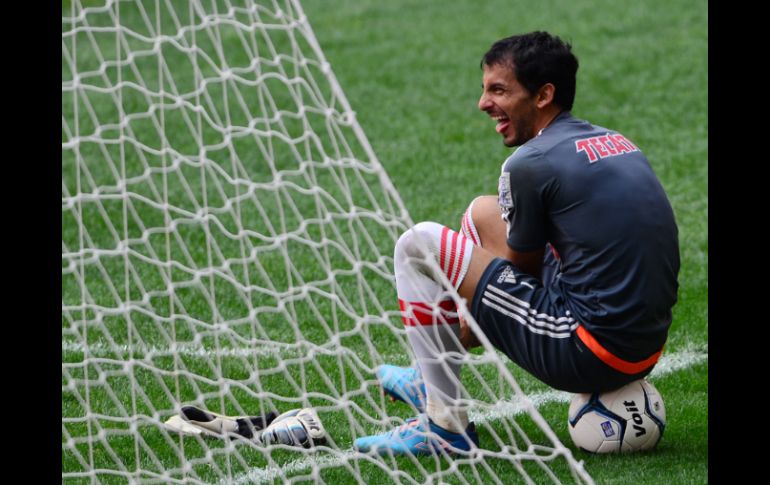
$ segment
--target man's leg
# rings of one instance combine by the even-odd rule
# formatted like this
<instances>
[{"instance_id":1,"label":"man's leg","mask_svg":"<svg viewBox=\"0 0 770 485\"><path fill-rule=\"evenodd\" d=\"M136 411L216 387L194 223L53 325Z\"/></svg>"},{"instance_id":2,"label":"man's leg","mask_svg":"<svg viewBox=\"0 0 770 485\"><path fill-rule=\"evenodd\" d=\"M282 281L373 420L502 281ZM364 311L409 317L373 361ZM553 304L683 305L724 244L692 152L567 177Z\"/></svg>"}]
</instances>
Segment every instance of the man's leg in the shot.
<instances>
[{"instance_id":1,"label":"man's leg","mask_svg":"<svg viewBox=\"0 0 770 485\"><path fill-rule=\"evenodd\" d=\"M459 322L455 305L440 282L441 276L425 263L431 255L438 261L441 271L456 289L466 276L474 250L472 243L460 234L436 223L422 222L403 234L396 244L394 259L397 292L407 335L414 352L426 386L427 401L426 412L435 423L449 431L462 432L468 425L467 413L458 406L461 395L459 378L460 366L459 360L465 351L459 340Z\"/></svg>"},{"instance_id":2,"label":"man's leg","mask_svg":"<svg viewBox=\"0 0 770 485\"><path fill-rule=\"evenodd\" d=\"M476 197L469 205L461 220L461 232L477 246L482 247L496 256L506 258L508 253L507 238L507 226L502 218L496 196L487 195Z\"/></svg>"},{"instance_id":3,"label":"man's leg","mask_svg":"<svg viewBox=\"0 0 770 485\"><path fill-rule=\"evenodd\" d=\"M461 397L459 376L464 349L459 339L459 321L456 307L441 282L441 272L455 289L459 288L465 299L472 299L475 285L494 255L479 247L475 247L465 236L439 224L424 221L403 234L397 242L394 257L397 292L407 334L426 384L427 398L426 414L431 421L411 421L406 425L384 434L356 439L355 446L360 450L389 450L394 453L411 452L427 452L431 449L446 449L447 444L453 449L468 450L471 442L479 442L476 433L459 401ZM439 264L440 270L436 270L424 262L431 254Z\"/></svg>"},{"instance_id":4,"label":"man's leg","mask_svg":"<svg viewBox=\"0 0 770 485\"><path fill-rule=\"evenodd\" d=\"M482 247L496 257L508 258L507 233L507 226L502 218L496 196L484 195L476 198L470 203L461 220L461 232L477 246ZM461 331L460 336L463 346L467 349L480 346L480 342L467 326L464 316L460 314ZM469 307L472 300L476 285L475 282L472 287L466 288L465 293L470 293L470 297L466 294L460 294L465 297ZM486 268L486 264L482 263L481 273ZM475 278L476 283L479 278Z\"/></svg>"},{"instance_id":5,"label":"man's leg","mask_svg":"<svg viewBox=\"0 0 770 485\"><path fill-rule=\"evenodd\" d=\"M457 406L460 395L460 360L465 350L459 340L459 320L456 307L439 282L439 276L433 273L424 262L426 249L434 255L448 280L468 302L472 301L476 286L486 267L495 257L492 253L472 244L462 235L436 223L424 222L402 235L395 247L395 273L398 296L408 337L415 353L426 384L428 416L441 426L456 432L462 431L468 425L467 414ZM440 308L435 314L433 308Z\"/></svg>"},{"instance_id":6,"label":"man's leg","mask_svg":"<svg viewBox=\"0 0 770 485\"><path fill-rule=\"evenodd\" d=\"M497 256L504 257L507 249L506 236L506 225L500 216L500 212L496 196L479 196L470 203L461 220L461 233L475 246L480 246ZM393 400L397 399L411 404L421 411L425 411L425 399L426 391L424 381L418 369L412 368L406 368L390 365L384 365L377 369L377 376L384 390ZM461 342L465 348L470 348L480 345L478 341L462 321ZM461 321L464 316L458 315Z\"/></svg>"}]
</instances>

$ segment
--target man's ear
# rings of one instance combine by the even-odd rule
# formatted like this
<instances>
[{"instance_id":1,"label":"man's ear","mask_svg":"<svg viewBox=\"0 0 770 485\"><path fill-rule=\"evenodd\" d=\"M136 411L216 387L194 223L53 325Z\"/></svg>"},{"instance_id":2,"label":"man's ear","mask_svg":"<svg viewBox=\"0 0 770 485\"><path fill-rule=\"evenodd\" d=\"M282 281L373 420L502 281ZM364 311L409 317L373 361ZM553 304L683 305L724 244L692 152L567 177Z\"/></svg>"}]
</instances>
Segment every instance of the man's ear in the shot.
<instances>
[{"instance_id":1,"label":"man's ear","mask_svg":"<svg viewBox=\"0 0 770 485\"><path fill-rule=\"evenodd\" d=\"M553 102L554 98L555 90L555 86L551 83L547 83L539 88L537 95L537 107L541 109L544 108Z\"/></svg>"}]
</instances>

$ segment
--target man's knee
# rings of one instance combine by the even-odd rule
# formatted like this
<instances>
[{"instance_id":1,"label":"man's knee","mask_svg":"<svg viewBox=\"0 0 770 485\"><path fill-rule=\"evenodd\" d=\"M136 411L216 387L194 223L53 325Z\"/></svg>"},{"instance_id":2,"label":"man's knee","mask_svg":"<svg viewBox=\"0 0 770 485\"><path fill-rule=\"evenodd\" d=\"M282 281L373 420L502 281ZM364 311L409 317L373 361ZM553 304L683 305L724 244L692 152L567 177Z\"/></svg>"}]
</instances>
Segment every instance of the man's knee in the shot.
<instances>
[{"instance_id":1,"label":"man's knee","mask_svg":"<svg viewBox=\"0 0 770 485\"><path fill-rule=\"evenodd\" d=\"M465 236L472 240L475 245L486 247L490 245L498 244L505 241L505 224L500 215L500 211L496 196L486 195L477 197L471 202L464 215L461 222L462 231ZM497 240L502 238L502 242Z\"/></svg>"},{"instance_id":2,"label":"man's knee","mask_svg":"<svg viewBox=\"0 0 770 485\"><path fill-rule=\"evenodd\" d=\"M488 196L479 196L472 201L464 213L460 223L461 232L477 246L481 246L481 238L476 228L474 219L473 218L473 209L478 200Z\"/></svg>"},{"instance_id":3,"label":"man's knee","mask_svg":"<svg viewBox=\"0 0 770 485\"><path fill-rule=\"evenodd\" d=\"M403 262L404 258L425 258L429 252L438 255L438 245L444 225L428 221L419 223L403 233L399 238L395 247L395 258L397 263Z\"/></svg>"},{"instance_id":4,"label":"man's knee","mask_svg":"<svg viewBox=\"0 0 770 485\"><path fill-rule=\"evenodd\" d=\"M451 284L456 287L460 285L469 266L474 245L467 238L443 225L433 222L421 222L402 234L396 244L394 257L395 261L396 277L408 264L437 282L439 277L432 271L429 261L430 254L438 265L435 269L445 274Z\"/></svg>"}]
</instances>

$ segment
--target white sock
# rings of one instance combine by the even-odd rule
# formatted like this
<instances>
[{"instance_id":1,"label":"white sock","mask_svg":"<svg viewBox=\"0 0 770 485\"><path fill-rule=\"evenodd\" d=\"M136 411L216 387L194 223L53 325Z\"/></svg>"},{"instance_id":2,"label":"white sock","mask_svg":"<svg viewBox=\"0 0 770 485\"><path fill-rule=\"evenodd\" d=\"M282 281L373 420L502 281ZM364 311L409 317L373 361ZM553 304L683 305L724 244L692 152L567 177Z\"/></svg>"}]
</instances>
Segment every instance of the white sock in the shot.
<instances>
[{"instance_id":1,"label":"white sock","mask_svg":"<svg viewBox=\"0 0 770 485\"><path fill-rule=\"evenodd\" d=\"M397 291L408 338L417 358L426 385L427 399L426 413L437 425L454 432L463 432L468 424L467 411L460 405L461 385L459 378L462 357L465 351L459 340L459 321L455 304L437 281L438 277L424 261L428 253L435 255L442 271L455 288L460 286L469 266L473 244L464 236L441 225L430 222L422 222L403 234L396 245L394 260Z\"/></svg>"}]
</instances>

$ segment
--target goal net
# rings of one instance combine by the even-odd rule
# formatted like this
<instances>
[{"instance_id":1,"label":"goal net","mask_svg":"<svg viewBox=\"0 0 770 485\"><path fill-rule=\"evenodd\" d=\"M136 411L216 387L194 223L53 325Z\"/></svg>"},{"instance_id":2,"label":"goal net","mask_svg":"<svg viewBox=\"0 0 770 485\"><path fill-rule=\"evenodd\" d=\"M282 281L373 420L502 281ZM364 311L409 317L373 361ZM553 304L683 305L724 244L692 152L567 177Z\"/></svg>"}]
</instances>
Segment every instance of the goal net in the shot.
<instances>
[{"instance_id":1,"label":"goal net","mask_svg":"<svg viewBox=\"0 0 770 485\"><path fill-rule=\"evenodd\" d=\"M395 241L414 223L373 152L327 62L298 1L173 0L101 1L64 1L62 21L62 480L67 483L250 483L310 480L321 482L509 482L514 475L524 482L591 482L588 475L521 391L510 363L488 345L467 355L462 384L481 438L481 452L459 458L370 456L352 451L353 440L403 423L414 411L382 397L374 373L378 364L413 364L397 302L392 257ZM178 434L163 425L186 404L226 415L258 415L304 407L315 408L330 435L327 445L308 449Z\"/></svg>"}]
</instances>

